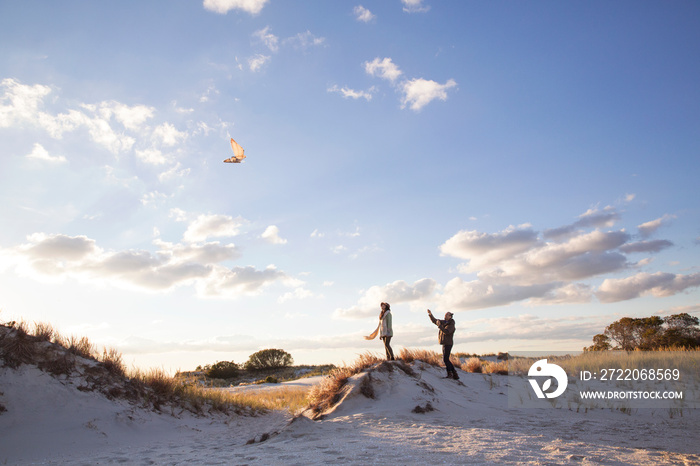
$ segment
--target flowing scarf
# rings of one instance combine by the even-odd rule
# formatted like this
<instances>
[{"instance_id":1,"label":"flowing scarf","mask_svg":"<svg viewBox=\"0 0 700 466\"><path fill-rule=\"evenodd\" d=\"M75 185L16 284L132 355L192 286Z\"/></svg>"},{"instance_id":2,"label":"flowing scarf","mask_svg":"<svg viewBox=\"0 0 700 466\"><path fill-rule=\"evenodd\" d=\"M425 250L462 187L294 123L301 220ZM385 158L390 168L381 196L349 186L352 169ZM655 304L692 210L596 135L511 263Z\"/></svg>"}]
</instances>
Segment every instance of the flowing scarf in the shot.
<instances>
[{"instance_id":1,"label":"flowing scarf","mask_svg":"<svg viewBox=\"0 0 700 466\"><path fill-rule=\"evenodd\" d=\"M381 325L381 319L377 327L374 332L373 331L370 335L363 337L367 340L371 340L375 338L379 332Z\"/></svg>"}]
</instances>

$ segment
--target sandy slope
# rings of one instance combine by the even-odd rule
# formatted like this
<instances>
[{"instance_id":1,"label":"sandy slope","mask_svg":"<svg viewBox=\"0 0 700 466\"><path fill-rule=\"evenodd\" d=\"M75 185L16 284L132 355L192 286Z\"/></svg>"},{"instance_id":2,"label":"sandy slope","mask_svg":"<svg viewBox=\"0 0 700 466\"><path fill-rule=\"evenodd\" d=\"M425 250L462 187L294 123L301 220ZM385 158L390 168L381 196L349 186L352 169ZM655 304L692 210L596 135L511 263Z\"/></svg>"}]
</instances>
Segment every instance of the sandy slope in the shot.
<instances>
[{"instance_id":1,"label":"sandy slope","mask_svg":"<svg viewBox=\"0 0 700 466\"><path fill-rule=\"evenodd\" d=\"M323 464L356 464L381 463L408 464L700 464L698 437L700 418L696 410L687 410L682 417L669 418L662 410L638 410L630 415L608 410L577 412L566 409L509 409L505 392L506 377L461 373L461 382L443 379L443 370L415 362L413 378L389 363L349 379L343 399L318 421L301 415L291 422L291 415L279 412L253 418L216 416L197 418L185 413L160 414L140 409L125 402L111 401L94 392L83 392L26 364L16 370L0 369L0 403L8 409L0 415L0 464ZM369 377L375 395L372 400L359 392L363 377ZM416 407L427 408L429 403L435 410L422 413L413 412ZM253 437L257 443L245 445Z\"/></svg>"}]
</instances>

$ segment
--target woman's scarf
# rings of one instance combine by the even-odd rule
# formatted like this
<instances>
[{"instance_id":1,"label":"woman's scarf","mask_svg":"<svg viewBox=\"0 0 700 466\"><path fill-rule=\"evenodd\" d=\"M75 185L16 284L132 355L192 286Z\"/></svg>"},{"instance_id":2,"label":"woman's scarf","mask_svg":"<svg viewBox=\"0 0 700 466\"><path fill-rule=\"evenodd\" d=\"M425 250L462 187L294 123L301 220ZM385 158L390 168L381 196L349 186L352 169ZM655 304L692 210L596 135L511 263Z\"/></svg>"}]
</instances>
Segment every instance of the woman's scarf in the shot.
<instances>
[{"instance_id":1,"label":"woman's scarf","mask_svg":"<svg viewBox=\"0 0 700 466\"><path fill-rule=\"evenodd\" d=\"M371 340L375 338L378 334L381 326L381 319L377 327L374 332L373 331L370 335L363 337L367 340Z\"/></svg>"}]
</instances>

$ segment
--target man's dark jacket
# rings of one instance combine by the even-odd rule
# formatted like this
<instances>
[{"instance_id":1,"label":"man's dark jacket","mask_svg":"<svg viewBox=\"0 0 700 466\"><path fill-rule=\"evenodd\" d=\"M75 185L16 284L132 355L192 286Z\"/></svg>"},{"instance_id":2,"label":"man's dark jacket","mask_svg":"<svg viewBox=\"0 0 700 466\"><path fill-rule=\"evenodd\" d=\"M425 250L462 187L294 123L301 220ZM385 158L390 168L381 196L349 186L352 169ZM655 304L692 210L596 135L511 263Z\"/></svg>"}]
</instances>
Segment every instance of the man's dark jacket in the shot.
<instances>
[{"instance_id":1,"label":"man's dark jacket","mask_svg":"<svg viewBox=\"0 0 700 466\"><path fill-rule=\"evenodd\" d=\"M433 323L436 324L439 329L439 344L446 346L453 346L453 335L455 331L455 323L454 319L450 318L449 320L441 320L437 319L431 315L428 315Z\"/></svg>"}]
</instances>

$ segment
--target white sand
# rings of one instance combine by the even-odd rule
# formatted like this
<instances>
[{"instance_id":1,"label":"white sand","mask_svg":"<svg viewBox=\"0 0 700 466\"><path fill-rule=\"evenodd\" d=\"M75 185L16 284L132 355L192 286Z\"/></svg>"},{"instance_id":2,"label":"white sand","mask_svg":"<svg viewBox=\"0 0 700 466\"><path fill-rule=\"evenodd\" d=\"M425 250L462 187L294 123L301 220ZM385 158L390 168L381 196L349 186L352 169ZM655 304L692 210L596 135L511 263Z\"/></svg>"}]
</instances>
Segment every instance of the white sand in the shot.
<instances>
[{"instance_id":1,"label":"white sand","mask_svg":"<svg viewBox=\"0 0 700 466\"><path fill-rule=\"evenodd\" d=\"M298 464L495 464L624 464L647 465L670 464L700 464L700 417L695 409L686 410L681 417L670 418L664 410L634 410L631 415L609 410L577 412L566 409L508 409L505 385L507 377L460 373L461 383L443 378L443 371L420 363L413 364L419 378L411 377L400 371L370 373L375 399L364 397L358 389L363 374L353 377L346 387L344 399L321 420L314 421L302 416L290 423L291 414L276 412L254 418L217 415L199 418L186 413L158 414L118 401L110 401L98 393L78 391L75 384L60 381L31 366L21 366L18 370L0 369L0 403L8 410L0 414L0 464ZM436 410L420 414L411 411L417 406L425 407L429 402ZM264 434L273 434L264 443L259 441ZM246 445L254 437L258 442Z\"/></svg>"}]
</instances>

